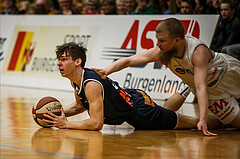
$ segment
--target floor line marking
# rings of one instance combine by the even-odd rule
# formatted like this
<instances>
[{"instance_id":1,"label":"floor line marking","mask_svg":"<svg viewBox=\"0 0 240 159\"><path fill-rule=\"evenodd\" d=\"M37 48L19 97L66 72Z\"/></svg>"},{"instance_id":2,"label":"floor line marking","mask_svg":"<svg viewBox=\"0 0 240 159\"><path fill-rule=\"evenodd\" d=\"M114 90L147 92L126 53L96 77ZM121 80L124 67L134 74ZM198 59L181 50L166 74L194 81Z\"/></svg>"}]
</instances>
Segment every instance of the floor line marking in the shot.
<instances>
[{"instance_id":1,"label":"floor line marking","mask_svg":"<svg viewBox=\"0 0 240 159\"><path fill-rule=\"evenodd\" d=\"M81 158L74 157L63 155L52 153L41 151L29 149L22 148L8 145L0 144L0 146L5 147L17 149L22 150L34 152L45 154L48 154L49 155L61 157L75 159L83 159Z\"/></svg>"}]
</instances>

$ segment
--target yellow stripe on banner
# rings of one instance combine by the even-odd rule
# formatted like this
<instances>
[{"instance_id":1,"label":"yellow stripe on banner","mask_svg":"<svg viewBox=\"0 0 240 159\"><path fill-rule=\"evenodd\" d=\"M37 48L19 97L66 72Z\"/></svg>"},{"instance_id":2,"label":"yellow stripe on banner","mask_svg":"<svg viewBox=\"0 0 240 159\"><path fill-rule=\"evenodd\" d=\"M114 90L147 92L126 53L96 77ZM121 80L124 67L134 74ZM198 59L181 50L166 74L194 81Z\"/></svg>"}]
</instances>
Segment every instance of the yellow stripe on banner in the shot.
<instances>
[{"instance_id":1,"label":"yellow stripe on banner","mask_svg":"<svg viewBox=\"0 0 240 159\"><path fill-rule=\"evenodd\" d=\"M27 32L24 38L21 48L18 59L16 64L15 71L22 71L22 67L23 67L27 59L26 55L24 55L25 51L29 49L31 44L33 35L35 33L31 32Z\"/></svg>"}]
</instances>

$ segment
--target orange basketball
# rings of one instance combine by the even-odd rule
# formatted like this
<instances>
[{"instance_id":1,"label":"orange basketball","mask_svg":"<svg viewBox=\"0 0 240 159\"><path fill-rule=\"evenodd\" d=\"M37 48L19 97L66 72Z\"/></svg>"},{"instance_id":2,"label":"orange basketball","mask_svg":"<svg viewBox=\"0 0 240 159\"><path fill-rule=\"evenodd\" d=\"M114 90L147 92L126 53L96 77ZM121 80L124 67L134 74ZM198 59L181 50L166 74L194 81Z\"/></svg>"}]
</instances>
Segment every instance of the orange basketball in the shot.
<instances>
[{"instance_id":1,"label":"orange basketball","mask_svg":"<svg viewBox=\"0 0 240 159\"><path fill-rule=\"evenodd\" d=\"M55 98L54 97L46 96L48 97L44 97L37 102L38 103L34 105L32 109L32 115L35 122L39 125L46 128L46 127L50 127L45 125L49 125L50 123L45 122L41 119L46 119L51 120L46 117L42 116L48 111L51 112L59 116L61 115L61 110L62 106L60 102Z\"/></svg>"}]
</instances>

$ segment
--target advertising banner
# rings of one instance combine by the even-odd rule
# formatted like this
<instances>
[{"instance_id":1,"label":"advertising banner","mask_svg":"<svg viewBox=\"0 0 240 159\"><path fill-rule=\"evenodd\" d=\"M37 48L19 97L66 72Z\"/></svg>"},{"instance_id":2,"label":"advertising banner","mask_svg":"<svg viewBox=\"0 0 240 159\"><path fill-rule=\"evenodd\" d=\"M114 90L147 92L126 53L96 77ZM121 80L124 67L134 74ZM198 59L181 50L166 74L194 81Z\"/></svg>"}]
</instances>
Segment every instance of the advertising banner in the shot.
<instances>
[{"instance_id":1,"label":"advertising banner","mask_svg":"<svg viewBox=\"0 0 240 159\"><path fill-rule=\"evenodd\" d=\"M57 61L55 53L56 46L69 42L83 43L88 48L86 67L93 68L104 68L116 60L139 53L156 46L155 29L159 22L167 18L172 17L177 18L182 21L185 27L185 34L193 36L203 41L209 46L213 36L218 19L218 15L173 15L169 16L159 15L121 16L100 16L87 15L69 16L64 15L40 16L6 16L0 15L1 25L0 42L1 78L1 84L15 86L19 86L48 89L64 90L68 91L72 89L67 79L62 78L58 72ZM166 99L183 85L182 81L164 66L159 63L150 63L124 69L109 76L114 80L118 81L123 88L138 88L146 91L153 99L160 100ZM190 101L194 98L191 96L189 100Z\"/></svg>"}]
</instances>

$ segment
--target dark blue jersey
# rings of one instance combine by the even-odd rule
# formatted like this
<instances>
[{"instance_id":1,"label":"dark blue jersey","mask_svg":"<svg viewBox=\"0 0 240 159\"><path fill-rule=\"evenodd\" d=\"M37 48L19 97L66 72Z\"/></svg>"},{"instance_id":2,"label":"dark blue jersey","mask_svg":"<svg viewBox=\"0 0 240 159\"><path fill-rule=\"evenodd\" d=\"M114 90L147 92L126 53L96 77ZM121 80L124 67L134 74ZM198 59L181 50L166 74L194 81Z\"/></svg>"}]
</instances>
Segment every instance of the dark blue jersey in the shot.
<instances>
[{"instance_id":1,"label":"dark blue jersey","mask_svg":"<svg viewBox=\"0 0 240 159\"><path fill-rule=\"evenodd\" d=\"M87 82L92 81L96 81L102 86L103 90L104 114L104 122L105 124L118 125L122 124L127 119L129 112L134 108L128 103L127 103L125 99L119 94L115 88L111 83L109 78L103 79L97 72L90 69L85 68L83 72L82 84L82 88L80 92L79 96L82 103L87 110L89 110L89 104L85 94L85 86ZM78 86L74 83L73 84L76 90Z\"/></svg>"},{"instance_id":2,"label":"dark blue jersey","mask_svg":"<svg viewBox=\"0 0 240 159\"><path fill-rule=\"evenodd\" d=\"M77 84L73 83L74 86L82 103L87 110L89 110L89 104L85 94L85 86L87 82L91 81L95 81L99 83L103 88L104 115L104 123L112 125L119 125L126 121L137 129L153 129L151 130L160 129L174 129L177 123L177 116L175 112L161 107L154 103L152 99L143 91L134 89L125 89L121 88L117 82L113 81L109 78L102 78L96 71L89 69L85 68L83 72L82 84L81 85L81 91L80 88Z\"/></svg>"}]
</instances>

